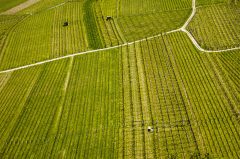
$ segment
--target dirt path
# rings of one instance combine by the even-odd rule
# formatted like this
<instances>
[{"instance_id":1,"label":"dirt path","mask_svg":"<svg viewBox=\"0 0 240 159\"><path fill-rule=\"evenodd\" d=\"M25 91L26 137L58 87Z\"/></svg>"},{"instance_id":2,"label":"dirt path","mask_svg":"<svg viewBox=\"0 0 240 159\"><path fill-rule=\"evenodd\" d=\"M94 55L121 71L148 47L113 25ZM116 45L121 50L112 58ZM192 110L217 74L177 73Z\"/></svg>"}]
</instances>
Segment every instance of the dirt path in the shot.
<instances>
[{"instance_id":1,"label":"dirt path","mask_svg":"<svg viewBox=\"0 0 240 159\"><path fill-rule=\"evenodd\" d=\"M14 14L26 8L27 8L32 5L40 1L41 0L27 0L27 1L21 4L19 4L19 5L12 8L0 14L3 15L9 15Z\"/></svg>"}]
</instances>

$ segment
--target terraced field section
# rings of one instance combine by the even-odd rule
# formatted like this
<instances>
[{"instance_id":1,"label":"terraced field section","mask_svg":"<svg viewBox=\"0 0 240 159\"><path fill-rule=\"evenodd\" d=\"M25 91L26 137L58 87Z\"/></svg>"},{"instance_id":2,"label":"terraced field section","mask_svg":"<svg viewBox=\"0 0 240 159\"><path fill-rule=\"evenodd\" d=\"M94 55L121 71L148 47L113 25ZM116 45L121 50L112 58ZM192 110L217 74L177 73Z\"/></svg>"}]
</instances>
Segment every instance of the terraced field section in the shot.
<instances>
[{"instance_id":1,"label":"terraced field section","mask_svg":"<svg viewBox=\"0 0 240 159\"><path fill-rule=\"evenodd\" d=\"M10 73L0 74L1 129L0 152L3 157L14 158L27 158L32 157L47 158L51 157L56 158L94 158L98 157L103 158L192 158L196 157L215 158L239 158L240 143L239 110L239 71L231 68L239 68L238 52L233 52L217 54L202 54L198 52L184 33L174 33L149 40L144 41L109 51L94 53L55 62ZM154 132L148 132L148 127L152 128Z\"/></svg>"},{"instance_id":2,"label":"terraced field section","mask_svg":"<svg viewBox=\"0 0 240 159\"><path fill-rule=\"evenodd\" d=\"M240 16L239 7L240 6L231 4L232 5L223 4L219 5L213 5L205 7L201 7L197 9L197 12L193 20L187 28L197 40L200 45L205 49L210 50L215 50L232 48L240 46Z\"/></svg>"}]
</instances>

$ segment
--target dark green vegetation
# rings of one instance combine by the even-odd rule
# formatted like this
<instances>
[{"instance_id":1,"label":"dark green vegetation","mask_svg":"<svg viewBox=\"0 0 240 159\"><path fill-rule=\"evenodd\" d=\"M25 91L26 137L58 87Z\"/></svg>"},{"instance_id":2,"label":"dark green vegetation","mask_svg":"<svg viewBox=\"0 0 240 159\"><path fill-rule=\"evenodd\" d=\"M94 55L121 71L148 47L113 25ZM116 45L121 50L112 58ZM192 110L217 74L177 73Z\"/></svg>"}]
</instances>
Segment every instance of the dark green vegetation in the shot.
<instances>
[{"instance_id":1,"label":"dark green vegetation","mask_svg":"<svg viewBox=\"0 0 240 159\"><path fill-rule=\"evenodd\" d=\"M26 1L27 0L0 0L0 13L7 10L12 8Z\"/></svg>"},{"instance_id":2,"label":"dark green vegetation","mask_svg":"<svg viewBox=\"0 0 240 159\"><path fill-rule=\"evenodd\" d=\"M110 158L137 159L148 158L240 158L240 56L240 50L217 53L206 53L198 51L185 33L179 31L174 33L167 34L163 32L179 29L185 22L190 15L192 2L188 0L151 0L147 1L139 0L84 0L64 2L63 0L44 0L15 15L8 16L0 15L0 70L4 70L85 51L119 45L108 50L89 53L63 59L4 73L0 71L0 158ZM239 31L238 5L226 3L222 4L218 2L197 0L197 4L205 4L209 5L197 8L197 13L187 28L193 35L202 47L215 50L240 46ZM148 127L153 128L152 132L148 132ZM106 16L111 16L111 20L106 20ZM67 21L70 25L62 26ZM145 39L157 35L155 38Z\"/></svg>"},{"instance_id":3,"label":"dark green vegetation","mask_svg":"<svg viewBox=\"0 0 240 159\"><path fill-rule=\"evenodd\" d=\"M87 31L87 35L90 47L90 48L94 49L103 48L103 46L101 40L101 35L99 35L99 31L98 30L96 18L94 12L94 0L86 0L83 7L84 9L84 19Z\"/></svg>"}]
</instances>

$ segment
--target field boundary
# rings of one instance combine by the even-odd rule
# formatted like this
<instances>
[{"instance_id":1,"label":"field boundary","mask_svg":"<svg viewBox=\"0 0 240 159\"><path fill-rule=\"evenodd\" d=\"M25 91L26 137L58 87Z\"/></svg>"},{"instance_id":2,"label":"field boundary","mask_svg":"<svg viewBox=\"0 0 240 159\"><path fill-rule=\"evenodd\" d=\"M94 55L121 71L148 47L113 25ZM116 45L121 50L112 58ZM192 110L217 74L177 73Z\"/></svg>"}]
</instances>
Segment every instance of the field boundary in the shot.
<instances>
[{"instance_id":1,"label":"field boundary","mask_svg":"<svg viewBox=\"0 0 240 159\"><path fill-rule=\"evenodd\" d=\"M68 58L85 54L93 53L98 52L105 51L118 48L125 46L130 45L144 41L152 39L165 35L177 32L183 32L187 34L192 43L199 51L207 53L218 53L231 51L238 50L240 49L240 47L226 49L224 50L206 50L201 47L193 36L186 28L190 22L191 22L195 15L197 10L196 4L196 0L192 0L192 12L190 16L181 28L176 29L153 36L138 40L121 44L119 45L104 48L93 50L91 50L83 52L79 52L71 54L64 56L46 60L30 64L13 68L0 71L0 74L19 70L40 65L47 63L64 59ZM48 10L58 7L67 3L65 2L63 3L62 3L47 9ZM31 14L29 15L33 15L35 14Z\"/></svg>"}]
</instances>

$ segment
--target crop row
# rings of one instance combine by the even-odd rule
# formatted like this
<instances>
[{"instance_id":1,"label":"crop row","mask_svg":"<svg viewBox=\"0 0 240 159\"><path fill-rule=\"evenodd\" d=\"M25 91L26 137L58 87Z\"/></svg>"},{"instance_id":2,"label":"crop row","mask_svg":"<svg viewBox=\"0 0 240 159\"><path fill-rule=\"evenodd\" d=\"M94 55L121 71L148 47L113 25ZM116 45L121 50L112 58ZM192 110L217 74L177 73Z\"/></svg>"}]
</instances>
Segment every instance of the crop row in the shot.
<instances>
[{"instance_id":1,"label":"crop row","mask_svg":"<svg viewBox=\"0 0 240 159\"><path fill-rule=\"evenodd\" d=\"M164 12L160 12L149 14L143 14L128 16L121 17L117 19L117 21L125 37L128 41L132 41L136 40L155 35L172 30L176 29L181 27L186 20L190 14L191 10L185 9L187 10L183 10Z\"/></svg>"},{"instance_id":2,"label":"crop row","mask_svg":"<svg viewBox=\"0 0 240 159\"><path fill-rule=\"evenodd\" d=\"M118 55L116 51L111 51L102 53L89 55L77 58L74 61L71 75L65 98L61 119L59 122L59 127L56 135L56 139L51 141L51 136L48 137L52 143L43 149L47 151L47 153L43 151L39 154L46 154L46 157L57 157L60 155L68 156L74 158L116 158L118 154L118 145L119 111L119 105L118 101L119 97L119 86L118 59Z\"/></svg>"},{"instance_id":3,"label":"crop row","mask_svg":"<svg viewBox=\"0 0 240 159\"><path fill-rule=\"evenodd\" d=\"M225 86L230 90L232 90L228 92L231 93L232 99L235 103L236 107L235 106L232 108L234 114L238 119L240 123L240 111L239 113L240 107L239 108L240 98L240 93L239 84L238 84L240 79L239 76L240 73L238 67L239 67L238 56L237 57L238 51L234 51L236 52L230 52L226 53L218 54L215 55L210 57L214 62L217 69L224 81Z\"/></svg>"},{"instance_id":4,"label":"crop row","mask_svg":"<svg viewBox=\"0 0 240 159\"><path fill-rule=\"evenodd\" d=\"M223 4L225 5L216 5L198 8L195 16L193 20L188 27L189 30L197 40L200 45L204 48L210 50L226 49L229 48L239 47L240 45L239 40L240 42L240 29L239 25L240 21L240 17L235 15L238 15L238 7L237 7L233 5L229 5Z\"/></svg>"},{"instance_id":5,"label":"crop row","mask_svg":"<svg viewBox=\"0 0 240 159\"><path fill-rule=\"evenodd\" d=\"M130 0L132 1L126 0L121 0L119 4L119 15L122 16L127 16L141 14L146 13L150 13L162 11L169 11L183 9L190 9L191 7L192 1L190 0L174 0L176 1L170 0L169 1L163 0L157 0L159 1L154 0L150 0L146 1L142 0Z\"/></svg>"},{"instance_id":6,"label":"crop row","mask_svg":"<svg viewBox=\"0 0 240 159\"><path fill-rule=\"evenodd\" d=\"M22 15L0 15L0 62L3 54L4 45L6 41L7 35L8 37L9 32L15 28L17 24L23 20L26 16Z\"/></svg>"},{"instance_id":7,"label":"crop row","mask_svg":"<svg viewBox=\"0 0 240 159\"><path fill-rule=\"evenodd\" d=\"M51 58L62 56L68 54L87 50L87 43L85 37L85 31L83 23L82 7L82 3L67 3L67 4L58 8L44 12L39 13L29 17L22 22L13 30L9 34L6 41L4 48L1 55L3 56L1 60L1 69L5 69L33 63L39 61ZM63 23L66 21L70 22L68 27L63 27Z\"/></svg>"},{"instance_id":8,"label":"crop row","mask_svg":"<svg viewBox=\"0 0 240 159\"><path fill-rule=\"evenodd\" d=\"M196 0L196 4L197 6L212 5L218 4L225 3L229 2L231 0Z\"/></svg>"},{"instance_id":9,"label":"crop row","mask_svg":"<svg viewBox=\"0 0 240 159\"><path fill-rule=\"evenodd\" d=\"M5 132L7 137L1 152L5 156L11 158L19 158L28 156L40 150L37 145L44 141L49 130L53 119L54 113L59 104L58 103L62 93L62 87L64 83L64 79L66 74L66 70L67 60L66 61L62 61L57 64L50 64L40 68L36 76L32 76L30 71L27 77L35 78L30 83L30 87L24 93L21 89L25 85L20 85L16 91L18 93L22 93L23 95L22 100L12 101L14 103L8 105L9 100L4 101L4 105L8 108L5 113L15 112L13 119L10 123L9 120L5 120L6 127L9 132ZM8 94L7 96L8 98L13 97L14 94ZM10 109L9 105L13 106L12 110ZM19 77L26 78L20 74ZM34 72L36 68L30 70ZM7 119L8 115L2 119ZM14 83L9 83L13 86L14 86ZM19 82L19 84L23 84L23 82ZM15 104L19 107L14 107ZM6 91L2 91L3 94ZM22 81L25 82L23 78Z\"/></svg>"},{"instance_id":10,"label":"crop row","mask_svg":"<svg viewBox=\"0 0 240 159\"><path fill-rule=\"evenodd\" d=\"M119 5L120 1L118 0L101 0L100 3L101 9L102 7L103 15L107 16L111 16L115 17L119 16L117 14L119 13L117 13L119 10Z\"/></svg>"},{"instance_id":11,"label":"crop row","mask_svg":"<svg viewBox=\"0 0 240 159\"><path fill-rule=\"evenodd\" d=\"M78 52L85 51L91 49L95 49L117 45L123 43L123 37L119 33L114 19L110 21L106 21L106 17L103 13L100 3L88 0L84 3L79 1L69 2L61 6L51 10L47 10L35 14L27 18L10 31L8 36L5 36L6 40L3 44L0 58L1 62L0 68L5 69L34 63L40 61ZM11 27L6 23L1 30L9 29ZM68 22L70 26L63 27L64 22ZM4 21L11 22L9 17Z\"/></svg>"},{"instance_id":12,"label":"crop row","mask_svg":"<svg viewBox=\"0 0 240 159\"><path fill-rule=\"evenodd\" d=\"M202 155L207 154L211 157L223 157L238 158L239 156L238 151L240 146L239 139L239 123L237 118L234 114L237 104L236 102L229 92L229 88L225 85L218 68L217 68L215 63L211 59L210 55L203 55L199 54L184 34L180 33L172 34L165 38L168 41L169 51L172 55L172 60L175 64L174 68L178 71L179 81L181 81L182 89L185 93L186 99L189 103L187 110L192 113L191 117L193 125L193 129L196 135L197 140L201 156Z\"/></svg>"},{"instance_id":13,"label":"crop row","mask_svg":"<svg viewBox=\"0 0 240 159\"><path fill-rule=\"evenodd\" d=\"M112 19L110 20L106 20L106 17L111 15L106 14L104 8L99 3L95 3L94 8L95 6L95 11L96 19L98 23L96 24L99 26L102 37L102 39L104 42L104 47L107 47L121 44L122 42L123 44L123 38L119 33L116 22L116 17L112 17Z\"/></svg>"},{"instance_id":14,"label":"crop row","mask_svg":"<svg viewBox=\"0 0 240 159\"><path fill-rule=\"evenodd\" d=\"M156 45L155 41L144 41L146 42L136 43L133 45L121 48L123 79L122 77L123 90L122 94L123 102L123 113L121 113L122 126L121 131L122 133L121 140L123 140L122 146L119 150L123 152L122 158L146 158L179 157L186 157L193 156L197 149L196 144L186 109L182 93L177 82L175 74L170 61L163 41L159 41ZM153 132L152 133L147 130L149 126L153 128Z\"/></svg>"},{"instance_id":15,"label":"crop row","mask_svg":"<svg viewBox=\"0 0 240 159\"><path fill-rule=\"evenodd\" d=\"M47 157L62 157L67 156L75 158L95 158L101 156L101 158L116 158L118 155L119 140L118 139L119 130L120 94L119 68L118 51L114 51L104 52L97 54L86 55L78 58L63 60L42 66L31 68L25 70L17 71L11 74L4 74L0 76L1 81L0 86L1 99L0 102L1 117L0 132L1 136L0 155L4 157L13 158L29 158L30 156Z\"/></svg>"}]
</instances>

